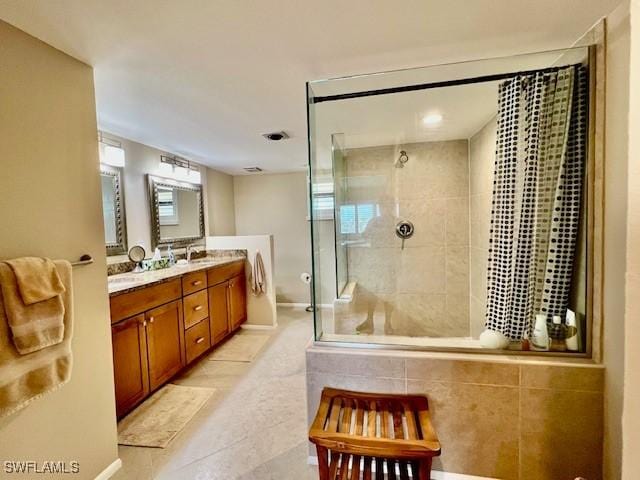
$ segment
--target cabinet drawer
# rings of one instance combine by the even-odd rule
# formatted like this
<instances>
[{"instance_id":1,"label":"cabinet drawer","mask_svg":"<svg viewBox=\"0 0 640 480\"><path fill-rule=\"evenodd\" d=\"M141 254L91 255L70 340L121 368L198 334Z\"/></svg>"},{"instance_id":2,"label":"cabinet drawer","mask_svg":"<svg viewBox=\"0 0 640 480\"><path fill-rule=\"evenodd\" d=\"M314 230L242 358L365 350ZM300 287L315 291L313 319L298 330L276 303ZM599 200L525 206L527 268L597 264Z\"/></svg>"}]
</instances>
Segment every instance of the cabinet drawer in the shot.
<instances>
[{"instance_id":1,"label":"cabinet drawer","mask_svg":"<svg viewBox=\"0 0 640 480\"><path fill-rule=\"evenodd\" d=\"M175 279L128 293L121 294L110 298L111 323L115 323L119 321L178 299L182 296L180 279Z\"/></svg>"},{"instance_id":2,"label":"cabinet drawer","mask_svg":"<svg viewBox=\"0 0 640 480\"><path fill-rule=\"evenodd\" d=\"M209 321L201 321L201 322L191 327L185 332L186 354L187 363L191 363L195 359L207 350L210 346Z\"/></svg>"},{"instance_id":3,"label":"cabinet drawer","mask_svg":"<svg viewBox=\"0 0 640 480\"><path fill-rule=\"evenodd\" d=\"M207 275L205 271L199 271L186 274L182 278L182 283L183 295L185 295L205 289L207 286Z\"/></svg>"},{"instance_id":4,"label":"cabinet drawer","mask_svg":"<svg viewBox=\"0 0 640 480\"><path fill-rule=\"evenodd\" d=\"M184 297L183 301L184 307L184 316L185 328L187 329L209 316L208 299L207 290L203 290Z\"/></svg>"},{"instance_id":5,"label":"cabinet drawer","mask_svg":"<svg viewBox=\"0 0 640 480\"><path fill-rule=\"evenodd\" d=\"M218 266L208 270L207 273L208 285L212 286L227 280L233 277L244 273L245 269L245 264L244 260L239 260L231 263Z\"/></svg>"}]
</instances>

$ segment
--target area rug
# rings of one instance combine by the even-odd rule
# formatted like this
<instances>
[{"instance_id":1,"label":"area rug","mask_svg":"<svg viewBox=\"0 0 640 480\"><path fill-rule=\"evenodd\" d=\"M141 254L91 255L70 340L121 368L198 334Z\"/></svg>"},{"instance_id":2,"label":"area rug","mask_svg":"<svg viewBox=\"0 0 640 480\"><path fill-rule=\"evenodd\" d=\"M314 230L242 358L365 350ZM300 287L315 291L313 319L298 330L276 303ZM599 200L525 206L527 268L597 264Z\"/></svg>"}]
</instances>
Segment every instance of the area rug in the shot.
<instances>
[{"instance_id":1,"label":"area rug","mask_svg":"<svg viewBox=\"0 0 640 480\"><path fill-rule=\"evenodd\" d=\"M251 362L265 345L269 339L269 335L249 334L237 334L230 339L212 353L207 359L217 361Z\"/></svg>"},{"instance_id":2,"label":"area rug","mask_svg":"<svg viewBox=\"0 0 640 480\"><path fill-rule=\"evenodd\" d=\"M207 401L215 393L216 389L167 384L138 407L118 424L118 443L122 445L163 448L180 432Z\"/></svg>"}]
</instances>

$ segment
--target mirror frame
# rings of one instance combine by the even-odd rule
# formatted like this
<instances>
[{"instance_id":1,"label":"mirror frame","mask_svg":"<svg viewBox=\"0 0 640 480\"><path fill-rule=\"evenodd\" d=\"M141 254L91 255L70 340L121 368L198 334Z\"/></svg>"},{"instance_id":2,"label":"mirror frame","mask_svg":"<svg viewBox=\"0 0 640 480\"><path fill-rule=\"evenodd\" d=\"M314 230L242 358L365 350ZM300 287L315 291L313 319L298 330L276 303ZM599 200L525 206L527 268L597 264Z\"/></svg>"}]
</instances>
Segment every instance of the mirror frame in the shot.
<instances>
[{"instance_id":1,"label":"mirror frame","mask_svg":"<svg viewBox=\"0 0 640 480\"><path fill-rule=\"evenodd\" d=\"M100 175L112 177L114 181L115 189L115 209L116 231L116 242L106 243L106 248L107 256L121 255L127 253L128 248L127 239L126 219L125 206L124 191L122 183L122 169L103 164L100 164Z\"/></svg>"},{"instance_id":2,"label":"mirror frame","mask_svg":"<svg viewBox=\"0 0 640 480\"><path fill-rule=\"evenodd\" d=\"M205 234L205 230L203 198L203 192L202 185L198 184L161 177L148 174L150 214L151 216L151 231L152 249L165 245L171 245L175 247L183 247L189 244L204 238ZM199 236L168 238L162 239L160 230L158 192L158 187L172 187L195 192L199 195L198 207L199 225Z\"/></svg>"}]
</instances>

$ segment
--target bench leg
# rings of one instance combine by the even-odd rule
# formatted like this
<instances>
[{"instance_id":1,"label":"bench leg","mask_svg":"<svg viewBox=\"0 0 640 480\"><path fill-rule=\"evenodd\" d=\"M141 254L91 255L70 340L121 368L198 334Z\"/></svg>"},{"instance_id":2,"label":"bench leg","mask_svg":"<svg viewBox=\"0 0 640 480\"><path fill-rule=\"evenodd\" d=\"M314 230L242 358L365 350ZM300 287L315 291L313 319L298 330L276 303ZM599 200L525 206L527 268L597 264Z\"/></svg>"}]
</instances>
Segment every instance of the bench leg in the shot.
<instances>
[{"instance_id":1,"label":"bench leg","mask_svg":"<svg viewBox=\"0 0 640 480\"><path fill-rule=\"evenodd\" d=\"M426 459L422 459L419 464L419 480L430 480L432 461L431 457Z\"/></svg>"},{"instance_id":2,"label":"bench leg","mask_svg":"<svg viewBox=\"0 0 640 480\"><path fill-rule=\"evenodd\" d=\"M319 469L319 480L329 480L329 473L328 454L328 450L327 448L316 445Z\"/></svg>"}]
</instances>

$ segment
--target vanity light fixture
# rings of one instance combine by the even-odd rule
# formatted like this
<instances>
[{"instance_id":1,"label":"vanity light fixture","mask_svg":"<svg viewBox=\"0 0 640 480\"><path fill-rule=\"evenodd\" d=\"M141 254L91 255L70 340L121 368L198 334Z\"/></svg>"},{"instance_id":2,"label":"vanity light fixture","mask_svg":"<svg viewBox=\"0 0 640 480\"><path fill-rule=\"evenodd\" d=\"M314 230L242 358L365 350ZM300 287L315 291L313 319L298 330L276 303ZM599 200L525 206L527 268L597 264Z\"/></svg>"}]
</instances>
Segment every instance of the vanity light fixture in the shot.
<instances>
[{"instance_id":1,"label":"vanity light fixture","mask_svg":"<svg viewBox=\"0 0 640 480\"><path fill-rule=\"evenodd\" d=\"M163 174L179 180L187 181L193 183L201 183L201 176L200 167L196 164L184 158L174 155L161 155L160 159L161 163L160 168Z\"/></svg>"},{"instance_id":2,"label":"vanity light fixture","mask_svg":"<svg viewBox=\"0 0 640 480\"><path fill-rule=\"evenodd\" d=\"M425 126L435 126L441 123L443 119L443 116L439 113L432 113L423 117L422 121Z\"/></svg>"},{"instance_id":3,"label":"vanity light fixture","mask_svg":"<svg viewBox=\"0 0 640 480\"><path fill-rule=\"evenodd\" d=\"M106 135L100 131L98 132L99 148L99 159L101 163L115 167L123 168L125 165L125 152L122 146L121 142Z\"/></svg>"}]
</instances>

